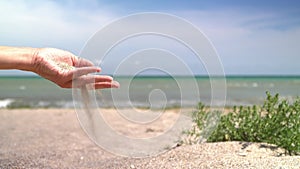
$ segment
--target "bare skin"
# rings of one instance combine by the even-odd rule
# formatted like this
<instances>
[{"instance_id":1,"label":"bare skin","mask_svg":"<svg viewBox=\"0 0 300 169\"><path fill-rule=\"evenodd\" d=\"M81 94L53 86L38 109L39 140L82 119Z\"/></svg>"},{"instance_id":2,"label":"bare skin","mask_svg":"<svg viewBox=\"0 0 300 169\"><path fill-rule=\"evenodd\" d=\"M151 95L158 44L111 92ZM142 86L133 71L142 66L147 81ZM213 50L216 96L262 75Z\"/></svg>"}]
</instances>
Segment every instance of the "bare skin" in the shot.
<instances>
[{"instance_id":1,"label":"bare skin","mask_svg":"<svg viewBox=\"0 0 300 169\"><path fill-rule=\"evenodd\" d=\"M93 88L97 89L110 88L119 88L119 83L113 80L113 78L109 76L90 74L95 73L102 71L99 67L94 66L93 63L85 59L80 58L71 53L67 51L62 50L53 48L31 48L9 47L0 47L0 69L15 69L33 72L55 83L59 86L63 88L80 88L86 85Z\"/></svg>"}]
</instances>

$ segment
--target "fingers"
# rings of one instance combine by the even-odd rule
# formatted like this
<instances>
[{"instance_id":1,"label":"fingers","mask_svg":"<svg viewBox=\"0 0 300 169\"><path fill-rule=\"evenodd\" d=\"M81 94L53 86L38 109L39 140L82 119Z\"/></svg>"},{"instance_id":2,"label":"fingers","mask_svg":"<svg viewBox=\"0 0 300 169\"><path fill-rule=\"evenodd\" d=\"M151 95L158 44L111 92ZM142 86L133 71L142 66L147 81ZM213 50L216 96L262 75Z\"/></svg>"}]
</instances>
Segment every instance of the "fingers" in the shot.
<instances>
[{"instance_id":1,"label":"fingers","mask_svg":"<svg viewBox=\"0 0 300 169\"><path fill-rule=\"evenodd\" d=\"M73 79L73 82L72 87L79 88L83 86L88 85L89 89L95 89L112 88L117 88L120 86L118 82L114 81L113 82L113 78L109 76L93 75L85 75L87 76L83 76L76 78L78 79Z\"/></svg>"},{"instance_id":2,"label":"fingers","mask_svg":"<svg viewBox=\"0 0 300 169\"><path fill-rule=\"evenodd\" d=\"M110 82L102 82L93 84L93 89L97 89L112 88L119 88L120 86L120 85L117 81L114 81Z\"/></svg>"},{"instance_id":3,"label":"fingers","mask_svg":"<svg viewBox=\"0 0 300 169\"><path fill-rule=\"evenodd\" d=\"M80 87L88 84L95 83L107 82L110 83L113 81L113 78L109 76L93 75L85 75L87 76L82 76L75 79L73 79L73 86L76 87Z\"/></svg>"},{"instance_id":4,"label":"fingers","mask_svg":"<svg viewBox=\"0 0 300 169\"><path fill-rule=\"evenodd\" d=\"M109 88L119 88L120 86L118 82L116 81L112 81L110 82L102 82L87 84L86 86L88 90L102 89Z\"/></svg>"},{"instance_id":5,"label":"fingers","mask_svg":"<svg viewBox=\"0 0 300 169\"><path fill-rule=\"evenodd\" d=\"M86 86L88 90L102 89L109 88L119 88L120 86L120 84L116 81L112 81L110 82L104 82L92 83L84 85ZM76 87L79 88L81 87Z\"/></svg>"},{"instance_id":6,"label":"fingers","mask_svg":"<svg viewBox=\"0 0 300 169\"><path fill-rule=\"evenodd\" d=\"M117 82L112 80L114 79L110 76L100 75L93 75L89 73L101 72L100 71L102 70L98 67L91 66L89 67L78 67L75 69L69 71L67 75L67 79L71 79L67 83L63 85L66 88L79 88L83 86L88 85L88 88L91 89L95 89L114 88L119 88L120 84ZM88 62L85 63L89 64Z\"/></svg>"},{"instance_id":7,"label":"fingers","mask_svg":"<svg viewBox=\"0 0 300 169\"><path fill-rule=\"evenodd\" d=\"M74 69L69 71L71 72L68 72L68 78L71 79L75 79L84 75L86 75L92 73L100 72L102 70L98 67L79 67L81 68L78 68Z\"/></svg>"},{"instance_id":8,"label":"fingers","mask_svg":"<svg viewBox=\"0 0 300 169\"><path fill-rule=\"evenodd\" d=\"M75 67L90 67L95 65L90 61L86 59L82 58L79 58L76 63Z\"/></svg>"}]
</instances>

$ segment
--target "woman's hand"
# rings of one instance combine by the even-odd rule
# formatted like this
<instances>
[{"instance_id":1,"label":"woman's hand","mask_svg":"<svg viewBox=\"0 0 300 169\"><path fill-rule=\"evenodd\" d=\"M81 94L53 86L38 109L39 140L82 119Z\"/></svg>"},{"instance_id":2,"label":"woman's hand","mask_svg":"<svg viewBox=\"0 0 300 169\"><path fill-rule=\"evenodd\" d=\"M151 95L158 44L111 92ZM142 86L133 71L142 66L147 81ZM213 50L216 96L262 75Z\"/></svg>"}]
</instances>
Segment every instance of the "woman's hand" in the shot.
<instances>
[{"instance_id":1,"label":"woman's hand","mask_svg":"<svg viewBox=\"0 0 300 169\"><path fill-rule=\"evenodd\" d=\"M43 77L55 83L63 88L71 88L73 87L78 88L87 85L95 89L112 88L119 88L119 83L113 80L113 78L109 76L91 74L89 73L94 73L102 71L99 67L95 67L90 61L78 57L69 52L58 49L52 48L42 48L36 50L32 59L33 71Z\"/></svg>"}]
</instances>

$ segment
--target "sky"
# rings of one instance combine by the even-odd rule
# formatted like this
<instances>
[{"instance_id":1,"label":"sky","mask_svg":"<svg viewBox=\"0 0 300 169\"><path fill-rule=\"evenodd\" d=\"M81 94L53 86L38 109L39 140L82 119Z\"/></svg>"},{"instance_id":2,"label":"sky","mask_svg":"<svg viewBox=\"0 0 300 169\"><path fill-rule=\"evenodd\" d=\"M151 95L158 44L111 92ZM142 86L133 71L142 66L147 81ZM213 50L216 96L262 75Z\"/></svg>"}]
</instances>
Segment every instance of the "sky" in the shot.
<instances>
[{"instance_id":1,"label":"sky","mask_svg":"<svg viewBox=\"0 0 300 169\"><path fill-rule=\"evenodd\" d=\"M0 45L7 46L54 47L70 51L78 55L88 40L101 28L111 22L121 17L140 12L159 12L168 13L183 18L193 24L205 34L214 46L219 56L226 75L300 75L300 1L296 0L279 0L267 1L255 0L251 1L229 0L225 1L219 0L203 1L205 0L191 0L183 1L179 0L149 1L135 1L131 0L125 1L118 0L114 1L108 0L80 0L76 1L66 0L49 0L39 1L11 0L9 1L0 1ZM28 73L17 71L0 71L0 75L27 75ZM108 70L104 73L110 73L114 70ZM118 61L118 56L114 56Z\"/></svg>"}]
</instances>

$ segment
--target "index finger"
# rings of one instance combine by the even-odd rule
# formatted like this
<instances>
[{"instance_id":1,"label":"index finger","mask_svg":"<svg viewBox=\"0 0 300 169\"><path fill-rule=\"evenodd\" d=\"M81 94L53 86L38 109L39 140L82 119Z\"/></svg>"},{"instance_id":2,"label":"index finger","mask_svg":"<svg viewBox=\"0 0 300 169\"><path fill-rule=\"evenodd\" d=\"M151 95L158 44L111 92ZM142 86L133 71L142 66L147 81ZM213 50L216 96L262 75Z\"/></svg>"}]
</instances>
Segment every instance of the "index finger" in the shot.
<instances>
[{"instance_id":1,"label":"index finger","mask_svg":"<svg viewBox=\"0 0 300 169\"><path fill-rule=\"evenodd\" d=\"M75 67L85 67L94 66L94 64L89 60L82 58L78 58L77 62L75 63Z\"/></svg>"},{"instance_id":2,"label":"index finger","mask_svg":"<svg viewBox=\"0 0 300 169\"><path fill-rule=\"evenodd\" d=\"M94 66L92 67L82 67L76 68L72 70L71 69L69 73L68 71L68 78L70 79L74 79L79 77L85 75L92 73L100 72L102 70L98 67L94 67Z\"/></svg>"}]
</instances>

